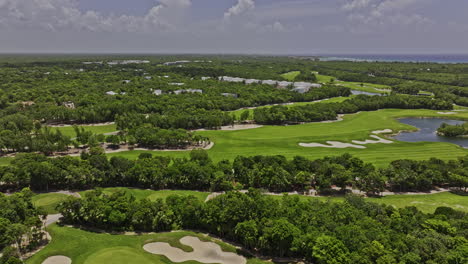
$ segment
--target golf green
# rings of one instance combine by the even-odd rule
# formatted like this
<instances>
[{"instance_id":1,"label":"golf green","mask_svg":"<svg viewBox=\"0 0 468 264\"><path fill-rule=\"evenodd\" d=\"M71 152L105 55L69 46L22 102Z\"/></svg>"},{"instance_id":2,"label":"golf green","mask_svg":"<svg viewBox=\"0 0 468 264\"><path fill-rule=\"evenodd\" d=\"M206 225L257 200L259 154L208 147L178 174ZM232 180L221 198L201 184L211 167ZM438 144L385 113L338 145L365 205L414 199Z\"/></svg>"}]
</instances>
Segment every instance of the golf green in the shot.
<instances>
[{"instance_id":1,"label":"golf green","mask_svg":"<svg viewBox=\"0 0 468 264\"><path fill-rule=\"evenodd\" d=\"M170 244L171 246L180 248L185 251L191 251L191 248L180 243L181 238L187 236L194 236L199 238L203 241L210 241L219 244L224 251L231 252L236 252L237 250L234 246L221 242L203 234L186 231L179 231L163 233L157 233L134 235L99 233L92 232L70 227L64 227L54 224L46 228L52 237L52 241L43 249L25 261L28 264L41 264L47 257L61 255L71 258L73 264L95 264L108 263L125 264L129 263L142 264L159 264L163 263L172 264L166 257L149 253L144 250L143 246L148 243L155 242L165 242ZM263 264L268 263L255 258L249 258L247 264ZM183 264L199 264L199 262L192 261L188 261Z\"/></svg>"}]
</instances>

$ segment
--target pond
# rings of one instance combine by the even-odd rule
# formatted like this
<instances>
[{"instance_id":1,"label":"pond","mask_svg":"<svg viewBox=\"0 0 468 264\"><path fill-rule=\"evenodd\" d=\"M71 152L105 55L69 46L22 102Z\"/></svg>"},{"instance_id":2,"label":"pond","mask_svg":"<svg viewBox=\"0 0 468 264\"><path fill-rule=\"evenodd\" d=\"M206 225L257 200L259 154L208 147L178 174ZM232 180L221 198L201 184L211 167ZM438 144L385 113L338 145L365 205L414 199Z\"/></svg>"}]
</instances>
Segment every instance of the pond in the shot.
<instances>
[{"instance_id":1,"label":"pond","mask_svg":"<svg viewBox=\"0 0 468 264\"><path fill-rule=\"evenodd\" d=\"M403 118L398 120L402 123L413 126L418 128L420 130L413 132L403 132L395 136L394 135L394 139L401 141L408 142L420 142L424 141L435 142L446 142L456 144L468 149L468 138L450 137L438 136L436 131L442 123L446 123L451 125L462 124L466 121L444 119L442 118Z\"/></svg>"},{"instance_id":2,"label":"pond","mask_svg":"<svg viewBox=\"0 0 468 264\"><path fill-rule=\"evenodd\" d=\"M355 90L351 90L351 93L354 95L360 95L362 94L372 96L378 95L376 96L380 96L384 95L380 93L376 93L361 91Z\"/></svg>"}]
</instances>

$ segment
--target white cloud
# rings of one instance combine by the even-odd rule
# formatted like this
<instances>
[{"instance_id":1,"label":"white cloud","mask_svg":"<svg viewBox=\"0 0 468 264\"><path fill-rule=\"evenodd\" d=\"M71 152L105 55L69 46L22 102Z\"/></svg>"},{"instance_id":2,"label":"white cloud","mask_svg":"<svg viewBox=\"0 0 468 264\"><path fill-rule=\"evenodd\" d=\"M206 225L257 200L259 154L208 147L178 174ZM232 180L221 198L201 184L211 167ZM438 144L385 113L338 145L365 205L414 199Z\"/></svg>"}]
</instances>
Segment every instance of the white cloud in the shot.
<instances>
[{"instance_id":1,"label":"white cloud","mask_svg":"<svg viewBox=\"0 0 468 264\"><path fill-rule=\"evenodd\" d=\"M365 8L374 0L351 0L344 4L342 8L345 10L349 11L357 9Z\"/></svg>"},{"instance_id":2,"label":"white cloud","mask_svg":"<svg viewBox=\"0 0 468 264\"><path fill-rule=\"evenodd\" d=\"M403 26L414 25L418 25L431 23L431 20L417 13L408 11L410 7L416 6L422 0L346 0L345 4L341 8L347 12L348 12L348 19L352 22L373 27L380 26L399 25Z\"/></svg>"},{"instance_id":3,"label":"white cloud","mask_svg":"<svg viewBox=\"0 0 468 264\"><path fill-rule=\"evenodd\" d=\"M92 10L86 11L81 11L78 7L77 0L0 0L0 26L5 28L28 29L65 30L83 30L97 32L151 32L163 30L174 29L174 24L181 16L177 15L178 11L185 9L191 6L191 0L159 0L157 5L153 6L146 15L142 16L121 15L121 16L110 15L106 16Z\"/></svg>"},{"instance_id":4,"label":"white cloud","mask_svg":"<svg viewBox=\"0 0 468 264\"><path fill-rule=\"evenodd\" d=\"M224 14L224 18L227 19L231 18L231 17L240 15L254 9L255 8L255 4L254 0L238 0L237 4L228 9Z\"/></svg>"}]
</instances>

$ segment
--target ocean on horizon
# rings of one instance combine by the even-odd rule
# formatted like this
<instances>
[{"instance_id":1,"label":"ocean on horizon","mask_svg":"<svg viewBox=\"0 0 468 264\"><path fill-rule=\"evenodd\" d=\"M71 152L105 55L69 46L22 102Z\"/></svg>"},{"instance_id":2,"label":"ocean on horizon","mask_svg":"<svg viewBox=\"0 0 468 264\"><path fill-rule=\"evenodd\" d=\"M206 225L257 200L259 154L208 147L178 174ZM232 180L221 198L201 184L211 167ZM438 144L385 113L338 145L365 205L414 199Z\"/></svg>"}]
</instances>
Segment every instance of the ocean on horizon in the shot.
<instances>
[{"instance_id":1,"label":"ocean on horizon","mask_svg":"<svg viewBox=\"0 0 468 264\"><path fill-rule=\"evenodd\" d=\"M424 55L423 54L413 55L408 54L402 55L393 54L389 55L381 54L369 55L350 54L346 55L323 55L319 56L321 61L360 61L377 62L375 61L384 62L418 62L447 63L468 63L468 54L446 54Z\"/></svg>"}]
</instances>

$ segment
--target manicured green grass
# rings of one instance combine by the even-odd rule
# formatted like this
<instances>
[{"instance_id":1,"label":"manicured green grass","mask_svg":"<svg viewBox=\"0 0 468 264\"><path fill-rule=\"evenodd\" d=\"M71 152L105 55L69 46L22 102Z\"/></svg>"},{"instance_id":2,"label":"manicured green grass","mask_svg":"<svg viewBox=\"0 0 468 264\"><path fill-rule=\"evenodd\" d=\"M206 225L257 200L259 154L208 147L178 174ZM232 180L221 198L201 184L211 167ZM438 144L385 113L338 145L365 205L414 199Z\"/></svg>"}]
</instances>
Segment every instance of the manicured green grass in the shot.
<instances>
[{"instance_id":1,"label":"manicured green grass","mask_svg":"<svg viewBox=\"0 0 468 264\"><path fill-rule=\"evenodd\" d=\"M103 233L94 233L70 227L61 227L54 224L47 228L52 237L51 242L42 250L26 261L27 264L40 264L48 257L58 255L63 255L71 258L73 264L92 264L113 263L124 264L131 263L146 264L173 263L163 256L153 254L146 252L143 248L144 245L151 242L164 242L168 243L172 246L180 248L186 251L191 251L191 248L183 245L178 241L185 236L194 236L198 237L202 240L215 242L221 246L223 250L236 253L236 249L231 245L215 240L203 234L185 231L153 234L137 235L115 235ZM261 263L269 263L253 258L248 260L248 264ZM194 261L183 262L189 264L194 264L199 263Z\"/></svg>"},{"instance_id":2,"label":"manicured green grass","mask_svg":"<svg viewBox=\"0 0 468 264\"><path fill-rule=\"evenodd\" d=\"M114 188L103 188L103 193L109 195L118 191L124 191L132 195L137 199L144 199L146 198L152 201L154 201L159 198L164 199L171 195L192 195L198 198L202 201L205 201L209 193L205 192L192 191L180 190L162 190L158 191L152 190L147 190L131 188L121 187L116 187ZM88 191L79 192L81 196L85 196Z\"/></svg>"},{"instance_id":3,"label":"manicured green grass","mask_svg":"<svg viewBox=\"0 0 468 264\"><path fill-rule=\"evenodd\" d=\"M466 212L468 212L468 196L460 195L448 192L442 192L444 193L430 194L406 195L391 195L380 198L364 198L368 201L390 205L398 208L402 208L410 206L414 206L424 213L434 213L435 209L443 206ZM297 195L301 200L316 199L323 201L341 202L344 201L344 197L318 197ZM282 196L271 196L277 199L282 199Z\"/></svg>"},{"instance_id":4,"label":"manicured green grass","mask_svg":"<svg viewBox=\"0 0 468 264\"><path fill-rule=\"evenodd\" d=\"M351 89L356 90L375 93L388 93L391 89L391 87L386 85L375 84L369 83L351 82L338 80L337 81L335 77L326 75L316 74L316 75L318 82L323 83L332 83L338 85L340 85L351 88ZM384 89L389 91L382 91L378 89ZM334 80L333 82L331 81Z\"/></svg>"},{"instance_id":5,"label":"manicured green grass","mask_svg":"<svg viewBox=\"0 0 468 264\"><path fill-rule=\"evenodd\" d=\"M109 124L111 125L95 126L88 126L84 125L80 127L84 127L86 131L90 131L95 134L103 134L117 131L117 129L115 124ZM64 127L54 127L53 129L61 131L63 134L68 136L72 138L76 137L76 134L72 126L68 126Z\"/></svg>"},{"instance_id":6,"label":"manicured green grass","mask_svg":"<svg viewBox=\"0 0 468 264\"><path fill-rule=\"evenodd\" d=\"M285 73L281 75L284 78L289 81L294 81L297 76L302 72L298 71L293 71L291 72Z\"/></svg>"},{"instance_id":7,"label":"manicured green grass","mask_svg":"<svg viewBox=\"0 0 468 264\"><path fill-rule=\"evenodd\" d=\"M382 198L369 198L370 201L382 203L394 206L398 208L403 208L407 206L414 206L423 212L428 213L434 213L435 209L443 206L466 212L468 212L468 196L458 195L453 193L447 192L442 193L422 195L396 195L386 196Z\"/></svg>"},{"instance_id":8,"label":"manicured green grass","mask_svg":"<svg viewBox=\"0 0 468 264\"><path fill-rule=\"evenodd\" d=\"M454 144L437 142L424 142L410 143L396 141L392 144L372 144L366 145L366 149L356 149L310 148L300 147L298 143L304 143L334 141L350 142L354 140L367 140L373 130L391 129L395 131L404 130L415 130L415 128L398 122L395 118L404 117L435 117L468 119L468 112L460 112L449 116L440 114L433 110L413 110L388 109L383 110L346 115L344 121L332 123L311 123L302 125L282 126L266 126L256 129L233 131L201 131L196 133L209 137L216 144L208 152L214 161L226 159L232 160L239 155L247 156L262 155L283 155L289 158L299 155L314 159L326 156L334 156L349 153L379 167L387 166L392 160L401 159L426 160L433 157L445 160L454 159L458 157L468 155L468 150ZM154 155L177 157L187 157L189 152L170 152L154 151ZM109 156L122 156L132 159L136 159L140 153L146 151L130 151L111 154Z\"/></svg>"},{"instance_id":9,"label":"manicured green grass","mask_svg":"<svg viewBox=\"0 0 468 264\"><path fill-rule=\"evenodd\" d=\"M352 95L349 97L336 97L320 101L320 103L337 103L342 102L348 99L355 97L356 96ZM245 111L249 111L249 118L247 119L253 119L253 113L254 109L242 109L233 111L230 112L236 116L236 118L240 118L241 114ZM283 105L287 107L300 106L318 103L319 102L296 102L294 103L285 105ZM266 106L261 106L257 108L269 108L273 107L272 105L268 105Z\"/></svg>"},{"instance_id":10,"label":"manicured green grass","mask_svg":"<svg viewBox=\"0 0 468 264\"><path fill-rule=\"evenodd\" d=\"M58 193L46 193L44 194L38 194L32 197L32 201L35 206L43 209L49 214L53 214L57 213L56 206L61 202L67 199L69 196L64 194Z\"/></svg>"}]
</instances>

